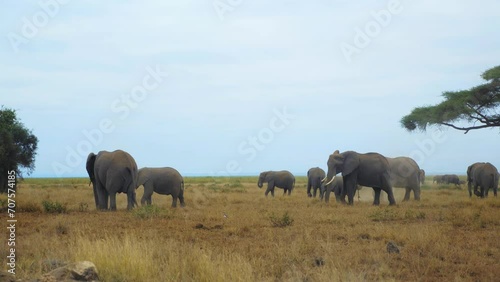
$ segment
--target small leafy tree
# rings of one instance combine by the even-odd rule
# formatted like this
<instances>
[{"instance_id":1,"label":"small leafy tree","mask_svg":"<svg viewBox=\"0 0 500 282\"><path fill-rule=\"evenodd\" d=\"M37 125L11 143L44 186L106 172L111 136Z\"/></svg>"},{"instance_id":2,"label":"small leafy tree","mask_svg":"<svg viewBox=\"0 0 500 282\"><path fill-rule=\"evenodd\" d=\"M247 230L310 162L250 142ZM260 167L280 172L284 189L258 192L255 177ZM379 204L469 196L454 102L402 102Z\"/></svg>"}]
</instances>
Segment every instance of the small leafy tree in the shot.
<instances>
[{"instance_id":1,"label":"small leafy tree","mask_svg":"<svg viewBox=\"0 0 500 282\"><path fill-rule=\"evenodd\" d=\"M15 110L2 107L0 109L0 193L5 193L7 190L8 178L8 172L12 171L16 172L17 177L22 178L22 173L21 169L25 169L28 175L34 170L35 164L35 158L38 141L37 137L29 130L17 119Z\"/></svg>"},{"instance_id":2,"label":"small leafy tree","mask_svg":"<svg viewBox=\"0 0 500 282\"><path fill-rule=\"evenodd\" d=\"M425 131L428 125L441 125L464 131L465 134L471 130L478 129L496 127L500 127L500 115L498 111L500 107L500 66L497 66L484 72L481 76L488 82L470 89L453 92L445 92L441 95L446 99L438 105L423 107L417 107L408 115L401 118L401 125L408 130L411 131L418 129Z\"/></svg>"}]
</instances>

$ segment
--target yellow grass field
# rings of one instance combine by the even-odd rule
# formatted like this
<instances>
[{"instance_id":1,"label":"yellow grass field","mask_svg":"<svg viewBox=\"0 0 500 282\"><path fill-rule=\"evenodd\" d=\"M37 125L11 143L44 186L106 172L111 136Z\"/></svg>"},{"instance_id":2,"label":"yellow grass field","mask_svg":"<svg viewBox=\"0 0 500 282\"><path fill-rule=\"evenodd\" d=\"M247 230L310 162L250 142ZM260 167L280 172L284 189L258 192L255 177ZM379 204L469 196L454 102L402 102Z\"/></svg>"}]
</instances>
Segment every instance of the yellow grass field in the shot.
<instances>
[{"instance_id":1,"label":"yellow grass field","mask_svg":"<svg viewBox=\"0 0 500 282\"><path fill-rule=\"evenodd\" d=\"M275 198L264 196L265 188L257 188L257 177L225 178L185 178L186 208L170 208L171 197L153 194L153 207L142 207L126 211L126 195L118 194L118 212L96 212L92 191L87 179L27 179L19 184L17 194L17 227L16 232L17 278L37 278L47 271L47 260L73 261L88 260L95 263L102 281L500 281L500 198L490 197L486 199L470 198L466 188L433 185L429 176L419 201L402 202L404 189L394 188L397 206L388 207L385 193L381 206L372 206L372 190L368 188L361 189L360 200L356 197L354 206L345 206L332 201L328 204L306 196L306 177L299 177L291 196L282 196L282 189L277 189ZM6 219L7 212L2 208L1 225L3 230L0 241L3 247L7 245ZM391 240L399 246L400 253L388 253L386 247ZM2 247L0 253L3 262L8 254L6 248ZM5 207L6 195L0 195L1 204ZM144 191L141 187L137 192L138 202Z\"/></svg>"}]
</instances>

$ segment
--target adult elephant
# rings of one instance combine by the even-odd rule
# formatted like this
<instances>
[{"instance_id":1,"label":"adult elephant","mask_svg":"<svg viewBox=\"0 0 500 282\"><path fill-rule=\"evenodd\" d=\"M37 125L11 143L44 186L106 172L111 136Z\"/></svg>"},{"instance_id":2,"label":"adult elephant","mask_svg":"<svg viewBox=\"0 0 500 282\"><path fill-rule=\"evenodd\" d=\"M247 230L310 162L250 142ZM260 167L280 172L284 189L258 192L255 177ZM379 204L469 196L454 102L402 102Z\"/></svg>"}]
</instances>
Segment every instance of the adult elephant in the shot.
<instances>
[{"instance_id":1,"label":"adult elephant","mask_svg":"<svg viewBox=\"0 0 500 282\"><path fill-rule=\"evenodd\" d=\"M424 169L420 169L419 180L420 180L420 184L423 185L425 182L425 171Z\"/></svg>"},{"instance_id":2,"label":"adult elephant","mask_svg":"<svg viewBox=\"0 0 500 282\"><path fill-rule=\"evenodd\" d=\"M295 183L295 178L292 173L286 170L280 171L265 171L260 174L258 181L258 187L261 188L263 187L263 183L269 183L265 194L266 197L271 191L271 194L274 198L274 191L275 187L284 189L284 196L287 192L289 196L294 187Z\"/></svg>"},{"instance_id":3,"label":"adult elephant","mask_svg":"<svg viewBox=\"0 0 500 282\"><path fill-rule=\"evenodd\" d=\"M137 166L135 161L131 155L121 150L117 150L112 152L104 151L100 151L97 155L91 152L88 156L86 164L86 168L93 186L94 196L97 209L108 210L108 200L110 197L110 210L116 210L116 193L127 193L127 207L130 211L137 204L136 199L135 189L137 181Z\"/></svg>"},{"instance_id":4,"label":"adult elephant","mask_svg":"<svg viewBox=\"0 0 500 282\"><path fill-rule=\"evenodd\" d=\"M326 174L324 170L318 167L315 167L308 170L307 175L308 176L307 193L308 197L316 197L317 191L319 188L320 192L320 196L322 199L323 195L323 186L321 181L325 178ZM313 190L313 194L311 194L311 187Z\"/></svg>"},{"instance_id":5,"label":"adult elephant","mask_svg":"<svg viewBox=\"0 0 500 282\"><path fill-rule=\"evenodd\" d=\"M454 174L447 174L442 176L443 178L443 182L447 184L455 184L455 186L459 186L460 188L460 181L458 175Z\"/></svg>"},{"instance_id":6,"label":"adult elephant","mask_svg":"<svg viewBox=\"0 0 500 282\"><path fill-rule=\"evenodd\" d=\"M334 181L328 185L322 185L321 189L322 189L321 193L320 194L320 199L324 198L326 203L330 202L329 201L331 191L332 192L334 192L336 202L342 202L341 196L343 188L344 183L343 182L343 177L335 177ZM345 203L345 196L343 199Z\"/></svg>"},{"instance_id":7,"label":"adult elephant","mask_svg":"<svg viewBox=\"0 0 500 282\"><path fill-rule=\"evenodd\" d=\"M327 176L325 179L327 185L331 184L334 180L337 173L342 172L344 189L342 189L341 200L345 202L344 198L347 193L349 205L352 205L355 192L358 184L363 186L372 187L375 192L373 205L380 205L380 194L383 189L388 195L388 199L391 206L396 204L393 193L390 178L390 167L386 158L380 154L376 153L370 153L362 154L352 151L348 151L341 153L337 150L327 160L328 170Z\"/></svg>"},{"instance_id":8,"label":"adult elephant","mask_svg":"<svg viewBox=\"0 0 500 282\"><path fill-rule=\"evenodd\" d=\"M493 188L494 196L497 196L497 191L498 187L499 177L498 171L496 167L490 163L475 163L468 167L467 172L468 189L470 197L472 196L472 187L474 187L474 194L479 197L483 198L488 196L488 190ZM480 190L477 189L480 188Z\"/></svg>"},{"instance_id":9,"label":"adult elephant","mask_svg":"<svg viewBox=\"0 0 500 282\"><path fill-rule=\"evenodd\" d=\"M390 171L391 181L392 187L398 187L405 188L406 190L404 198L404 201L408 201L410 198L410 194L413 190L414 198L416 200L420 200L420 169L417 163L412 159L408 157L401 157L391 158L387 157L388 162L390 167Z\"/></svg>"},{"instance_id":10,"label":"adult elephant","mask_svg":"<svg viewBox=\"0 0 500 282\"><path fill-rule=\"evenodd\" d=\"M181 207L185 207L183 192L184 194L184 180L180 173L175 169L170 167L154 168L146 167L139 169L138 175L137 188L142 185L144 186L144 193L141 199L141 205L147 204L151 206L153 192L163 195L172 195L172 204L171 206L175 208L177 205L177 200L179 199Z\"/></svg>"}]
</instances>

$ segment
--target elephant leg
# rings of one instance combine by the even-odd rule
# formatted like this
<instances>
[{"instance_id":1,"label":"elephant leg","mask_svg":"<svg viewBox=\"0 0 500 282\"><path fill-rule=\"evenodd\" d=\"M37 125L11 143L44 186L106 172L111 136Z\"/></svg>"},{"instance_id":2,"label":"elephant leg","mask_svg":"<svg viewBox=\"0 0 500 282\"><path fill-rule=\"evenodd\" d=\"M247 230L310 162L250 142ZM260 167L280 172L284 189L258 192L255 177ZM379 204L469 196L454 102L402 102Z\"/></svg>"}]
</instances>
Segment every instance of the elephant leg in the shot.
<instances>
[{"instance_id":1,"label":"elephant leg","mask_svg":"<svg viewBox=\"0 0 500 282\"><path fill-rule=\"evenodd\" d=\"M288 191L288 196L292 195L291 194L292 188L289 188ZM316 195L316 190L315 193ZM314 197L315 197L315 196L314 195Z\"/></svg>"},{"instance_id":2,"label":"elephant leg","mask_svg":"<svg viewBox=\"0 0 500 282\"><path fill-rule=\"evenodd\" d=\"M348 199L348 203L349 205L353 205L354 200L354 196L357 185L357 179L353 177L351 177L349 178L344 180L344 187L346 191Z\"/></svg>"},{"instance_id":3,"label":"elephant leg","mask_svg":"<svg viewBox=\"0 0 500 282\"><path fill-rule=\"evenodd\" d=\"M403 201L409 201L411 192L411 189L407 187L405 189L405 195Z\"/></svg>"},{"instance_id":4,"label":"elephant leg","mask_svg":"<svg viewBox=\"0 0 500 282\"><path fill-rule=\"evenodd\" d=\"M313 190L313 198L316 198L318 188L316 187L314 187Z\"/></svg>"},{"instance_id":5,"label":"elephant leg","mask_svg":"<svg viewBox=\"0 0 500 282\"><path fill-rule=\"evenodd\" d=\"M116 211L116 193L111 193L109 194L110 198L110 208L112 211Z\"/></svg>"},{"instance_id":6,"label":"elephant leg","mask_svg":"<svg viewBox=\"0 0 500 282\"><path fill-rule=\"evenodd\" d=\"M378 205L380 204L380 200L381 188L379 188L373 187L374 193L374 198L373 205Z\"/></svg>"},{"instance_id":7,"label":"elephant leg","mask_svg":"<svg viewBox=\"0 0 500 282\"><path fill-rule=\"evenodd\" d=\"M152 184L148 182L144 186L144 193L142 198L141 199L141 205L145 205L144 204L146 201L147 205L151 205L152 203L152 195L154 191L154 188Z\"/></svg>"},{"instance_id":8,"label":"elephant leg","mask_svg":"<svg viewBox=\"0 0 500 282\"><path fill-rule=\"evenodd\" d=\"M308 181L307 192L308 197L312 197L311 190L312 186Z\"/></svg>"},{"instance_id":9,"label":"elephant leg","mask_svg":"<svg viewBox=\"0 0 500 282\"><path fill-rule=\"evenodd\" d=\"M414 195L414 200L415 200L419 201L420 199L420 186L419 188L413 189Z\"/></svg>"},{"instance_id":10,"label":"elephant leg","mask_svg":"<svg viewBox=\"0 0 500 282\"><path fill-rule=\"evenodd\" d=\"M389 176L382 178L382 180L383 184L381 188L383 190L387 193L388 197L389 205L395 205L396 203L392 187L389 180L390 179Z\"/></svg>"},{"instance_id":11,"label":"elephant leg","mask_svg":"<svg viewBox=\"0 0 500 282\"><path fill-rule=\"evenodd\" d=\"M127 192L127 198L128 202L127 209L129 210L133 209L134 205L136 205L136 198L135 189L131 188L128 189L132 189Z\"/></svg>"},{"instance_id":12,"label":"elephant leg","mask_svg":"<svg viewBox=\"0 0 500 282\"><path fill-rule=\"evenodd\" d=\"M328 203L329 203L330 193L331 193L330 189L327 189L324 193L325 202Z\"/></svg>"},{"instance_id":13,"label":"elephant leg","mask_svg":"<svg viewBox=\"0 0 500 282\"><path fill-rule=\"evenodd\" d=\"M177 196L172 195L172 207L175 208L176 208L177 204Z\"/></svg>"},{"instance_id":14,"label":"elephant leg","mask_svg":"<svg viewBox=\"0 0 500 282\"><path fill-rule=\"evenodd\" d=\"M346 204L346 202L345 198L347 194L347 185L346 181L344 181L344 185L342 190L340 192L340 199L342 203Z\"/></svg>"},{"instance_id":15,"label":"elephant leg","mask_svg":"<svg viewBox=\"0 0 500 282\"><path fill-rule=\"evenodd\" d=\"M93 189L94 197L95 201L96 209L99 209L99 199L97 190L96 185L98 184L93 184Z\"/></svg>"},{"instance_id":16,"label":"elephant leg","mask_svg":"<svg viewBox=\"0 0 500 282\"><path fill-rule=\"evenodd\" d=\"M274 197L275 187L272 187L271 189L271 193L272 197Z\"/></svg>"},{"instance_id":17,"label":"elephant leg","mask_svg":"<svg viewBox=\"0 0 500 282\"><path fill-rule=\"evenodd\" d=\"M103 186L101 189L98 189L98 195L99 209L103 210L107 210L107 204L108 198L107 191L106 191Z\"/></svg>"},{"instance_id":18,"label":"elephant leg","mask_svg":"<svg viewBox=\"0 0 500 282\"><path fill-rule=\"evenodd\" d=\"M185 204L183 195L183 191L182 190L178 197L180 202L181 207L185 207Z\"/></svg>"}]
</instances>

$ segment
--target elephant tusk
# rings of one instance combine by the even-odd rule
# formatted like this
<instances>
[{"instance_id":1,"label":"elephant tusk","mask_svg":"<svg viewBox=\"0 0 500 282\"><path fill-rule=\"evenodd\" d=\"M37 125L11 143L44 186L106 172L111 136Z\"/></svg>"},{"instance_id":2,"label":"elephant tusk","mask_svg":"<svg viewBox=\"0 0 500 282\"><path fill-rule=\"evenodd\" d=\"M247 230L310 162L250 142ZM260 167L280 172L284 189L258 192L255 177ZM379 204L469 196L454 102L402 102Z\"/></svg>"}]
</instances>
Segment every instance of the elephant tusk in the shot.
<instances>
[{"instance_id":1,"label":"elephant tusk","mask_svg":"<svg viewBox=\"0 0 500 282\"><path fill-rule=\"evenodd\" d=\"M327 178L327 176L324 176L326 177L322 179L321 182L322 184Z\"/></svg>"},{"instance_id":2,"label":"elephant tusk","mask_svg":"<svg viewBox=\"0 0 500 282\"><path fill-rule=\"evenodd\" d=\"M334 175L334 177L327 183L324 185L326 186L333 182L336 177L336 175Z\"/></svg>"}]
</instances>

